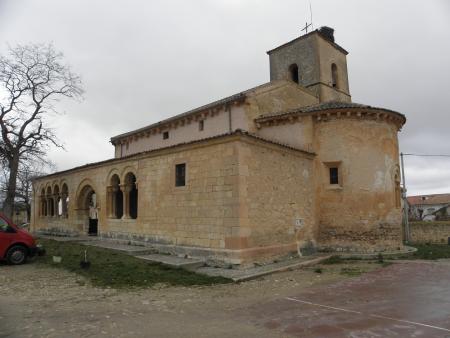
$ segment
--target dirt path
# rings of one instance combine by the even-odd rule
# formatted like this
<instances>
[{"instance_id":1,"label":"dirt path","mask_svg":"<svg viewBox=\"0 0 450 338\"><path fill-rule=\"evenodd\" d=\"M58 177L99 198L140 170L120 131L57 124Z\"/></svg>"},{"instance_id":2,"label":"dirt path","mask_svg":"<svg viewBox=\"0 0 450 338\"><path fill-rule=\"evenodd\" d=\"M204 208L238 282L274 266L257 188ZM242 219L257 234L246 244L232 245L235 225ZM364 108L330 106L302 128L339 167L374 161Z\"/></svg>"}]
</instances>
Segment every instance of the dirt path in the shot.
<instances>
[{"instance_id":1,"label":"dirt path","mask_svg":"<svg viewBox=\"0 0 450 338\"><path fill-rule=\"evenodd\" d=\"M47 268L36 264L29 264L17 267L0 265L0 337L178 337L284 337L280 333L245 319L239 314L247 308L296 293L312 285L328 284L347 278L339 273L342 266L327 266L322 274L316 273L313 269L292 271L273 275L261 279L239 284L218 285L209 287L164 287L131 291L95 288L91 286L80 276L58 269ZM375 264L359 263L365 265L365 269L369 270L379 267Z\"/></svg>"}]
</instances>

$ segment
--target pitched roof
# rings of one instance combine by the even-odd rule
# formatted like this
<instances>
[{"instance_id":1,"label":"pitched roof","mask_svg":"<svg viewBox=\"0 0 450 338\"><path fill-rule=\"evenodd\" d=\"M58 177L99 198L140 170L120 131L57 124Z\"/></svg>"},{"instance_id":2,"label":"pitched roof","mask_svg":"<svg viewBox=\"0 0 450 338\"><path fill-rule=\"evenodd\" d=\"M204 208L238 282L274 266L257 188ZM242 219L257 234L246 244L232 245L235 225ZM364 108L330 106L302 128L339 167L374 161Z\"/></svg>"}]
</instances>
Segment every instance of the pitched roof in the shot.
<instances>
[{"instance_id":1,"label":"pitched roof","mask_svg":"<svg viewBox=\"0 0 450 338\"><path fill-rule=\"evenodd\" d=\"M308 155L313 156L317 155L313 152L291 146L287 144L264 138L258 135L237 128L236 130L222 134L217 135L187 142L184 142L160 148L145 151L118 158L114 158L102 161L91 163L46 175L34 178L33 181L75 171L80 170L116 162L120 162L126 160L136 159L146 155L155 153L169 149L173 149L188 145L198 144L207 141L219 139L235 135L239 135L251 138L265 143L274 145L299 152Z\"/></svg>"},{"instance_id":2,"label":"pitched roof","mask_svg":"<svg viewBox=\"0 0 450 338\"><path fill-rule=\"evenodd\" d=\"M298 41L306 38L314 34L316 34L332 45L334 47L342 52L346 55L348 54L348 51L347 51L335 42L331 41L323 34L317 29L309 33L303 35L290 41L272 49L266 52L267 54L271 54L273 52L286 46L294 43Z\"/></svg>"},{"instance_id":3,"label":"pitched roof","mask_svg":"<svg viewBox=\"0 0 450 338\"><path fill-rule=\"evenodd\" d=\"M131 135L151 129L158 126L161 126L167 123L193 114L225 104L230 103L241 100L244 100L246 96L246 92L242 92L237 94L233 95L227 97L210 103L188 111L171 117L144 127L112 137L111 142Z\"/></svg>"},{"instance_id":4,"label":"pitched roof","mask_svg":"<svg viewBox=\"0 0 450 338\"><path fill-rule=\"evenodd\" d=\"M273 117L279 117L285 115L301 113L309 113L319 111L337 109L354 109L352 108L369 109L382 110L390 112L404 116L404 115L395 111L383 108L362 104L349 102L330 101L314 105L303 107L293 109L284 111L277 112L265 114L260 116L255 120L257 121L265 119L269 119Z\"/></svg>"},{"instance_id":5,"label":"pitched roof","mask_svg":"<svg viewBox=\"0 0 450 338\"><path fill-rule=\"evenodd\" d=\"M437 194L433 195L423 195L411 196L407 197L407 200L410 205L423 205L444 204L450 204L450 194Z\"/></svg>"},{"instance_id":6,"label":"pitched roof","mask_svg":"<svg viewBox=\"0 0 450 338\"><path fill-rule=\"evenodd\" d=\"M147 131L153 128L162 126L173 121L187 117L194 114L202 112L206 110L214 108L227 104L235 102L244 102L247 96L257 91L262 89L271 87L276 88L280 86L286 85L290 85L295 84L299 89L304 91L313 96L313 93L308 91L307 89L302 86L298 85L291 81L283 80L277 80L275 81L271 81L251 88L230 96L217 100L205 105L192 109L188 111L171 117L152 124L148 125L144 127L111 137L110 142L113 143L118 140L139 133Z\"/></svg>"},{"instance_id":7,"label":"pitched roof","mask_svg":"<svg viewBox=\"0 0 450 338\"><path fill-rule=\"evenodd\" d=\"M214 101L210 103L190 110L185 112L160 121L135 130L130 131L116 136L111 137L110 141L113 143L117 140L142 132L149 130L153 128L158 127L173 121L184 118L191 115L226 104L240 101L244 101L249 94L263 88L267 87L284 85L291 82L279 80L281 81L273 81L265 83L230 96ZM301 89L305 90L304 88Z\"/></svg>"}]
</instances>

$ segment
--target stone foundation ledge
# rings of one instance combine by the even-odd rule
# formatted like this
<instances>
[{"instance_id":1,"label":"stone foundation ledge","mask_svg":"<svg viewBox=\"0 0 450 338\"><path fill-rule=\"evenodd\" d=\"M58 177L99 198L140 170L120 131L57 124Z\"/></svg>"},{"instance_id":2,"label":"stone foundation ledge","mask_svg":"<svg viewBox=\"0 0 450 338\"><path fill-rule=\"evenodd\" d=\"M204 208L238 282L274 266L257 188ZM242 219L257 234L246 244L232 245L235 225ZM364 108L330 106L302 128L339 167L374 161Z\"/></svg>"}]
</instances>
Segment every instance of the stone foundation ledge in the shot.
<instances>
[{"instance_id":1,"label":"stone foundation ledge","mask_svg":"<svg viewBox=\"0 0 450 338\"><path fill-rule=\"evenodd\" d=\"M336 255L344 259L359 259L368 260L377 259L380 254L385 258L400 258L411 255L417 251L415 247L403 246L399 249L395 250L386 250L374 252L340 251L335 251L335 255ZM324 252L330 252L329 250Z\"/></svg>"},{"instance_id":2,"label":"stone foundation ledge","mask_svg":"<svg viewBox=\"0 0 450 338\"><path fill-rule=\"evenodd\" d=\"M247 267L256 264L266 264L289 257L293 255L297 255L297 245L293 243L268 246L239 249L227 249L187 246L174 244L165 239L160 237L156 238L123 233L111 233L103 233L98 236L103 240L112 241L116 243L146 247L153 249L157 252L163 254L168 254L181 257L194 258L204 260L207 265L212 266L228 267L232 266L239 267Z\"/></svg>"},{"instance_id":3,"label":"stone foundation ledge","mask_svg":"<svg viewBox=\"0 0 450 338\"><path fill-rule=\"evenodd\" d=\"M44 236L63 237L79 237L80 235L79 231L64 229L55 227L55 228L40 229L35 231L34 233L38 236Z\"/></svg>"}]
</instances>

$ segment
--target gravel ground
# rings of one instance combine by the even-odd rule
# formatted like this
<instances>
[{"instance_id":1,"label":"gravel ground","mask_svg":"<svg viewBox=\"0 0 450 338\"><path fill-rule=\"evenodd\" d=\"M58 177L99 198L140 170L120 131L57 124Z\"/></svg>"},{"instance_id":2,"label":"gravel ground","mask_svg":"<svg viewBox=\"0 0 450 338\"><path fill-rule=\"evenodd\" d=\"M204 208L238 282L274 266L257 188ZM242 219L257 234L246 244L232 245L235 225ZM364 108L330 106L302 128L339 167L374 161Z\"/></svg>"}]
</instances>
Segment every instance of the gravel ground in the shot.
<instances>
[{"instance_id":1,"label":"gravel ground","mask_svg":"<svg viewBox=\"0 0 450 338\"><path fill-rule=\"evenodd\" d=\"M150 289L128 290L103 289L93 287L85 280L79 276L62 270L30 263L22 266L14 266L0 265L0 337L174 337L235 337L239 335L243 337L285 337L282 333L258 325L252 320L239 315L245 312L246 308L257 306L268 301L292 295L313 285L330 284L349 277L341 274L342 265L322 266L322 273L316 273L313 268L285 272L238 284L231 284L202 287L166 287L162 285ZM368 271L380 267L376 264L355 261L351 266Z\"/></svg>"}]
</instances>

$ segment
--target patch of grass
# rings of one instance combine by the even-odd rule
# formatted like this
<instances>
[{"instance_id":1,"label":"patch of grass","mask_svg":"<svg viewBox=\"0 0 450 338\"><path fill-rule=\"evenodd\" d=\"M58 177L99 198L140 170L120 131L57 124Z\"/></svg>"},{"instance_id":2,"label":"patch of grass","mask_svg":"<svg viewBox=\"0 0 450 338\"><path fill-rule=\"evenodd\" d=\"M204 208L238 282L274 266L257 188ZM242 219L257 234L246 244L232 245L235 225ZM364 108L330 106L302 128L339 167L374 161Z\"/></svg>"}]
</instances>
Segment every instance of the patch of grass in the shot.
<instances>
[{"instance_id":1,"label":"patch of grass","mask_svg":"<svg viewBox=\"0 0 450 338\"><path fill-rule=\"evenodd\" d=\"M339 256L338 255L334 255L330 257L322 261L321 260L321 264L330 265L334 264L338 264L343 263L344 260Z\"/></svg>"},{"instance_id":2,"label":"patch of grass","mask_svg":"<svg viewBox=\"0 0 450 338\"><path fill-rule=\"evenodd\" d=\"M106 249L87 246L71 242L61 242L42 239L38 241L43 245L47 252L46 256L37 258L37 263L65 269L69 271L77 273L89 279L93 285L103 287L123 288L150 287L156 284L163 284L175 286L210 285L220 283L228 283L232 281L222 277L211 277L202 275L181 269L172 268L156 263L147 262L129 255ZM85 250L87 250L88 261L92 262L88 269L82 269L79 262L83 260ZM53 263L53 257L54 255L63 257L61 263Z\"/></svg>"},{"instance_id":3,"label":"patch of grass","mask_svg":"<svg viewBox=\"0 0 450 338\"><path fill-rule=\"evenodd\" d=\"M417 248L417 252L416 252L410 257L416 259L434 260L444 258L450 258L450 245L432 244L412 244L413 247Z\"/></svg>"},{"instance_id":4,"label":"patch of grass","mask_svg":"<svg viewBox=\"0 0 450 338\"><path fill-rule=\"evenodd\" d=\"M360 276L361 274L365 272L361 269L357 267L342 267L340 271L341 274L346 275L352 277L356 276Z\"/></svg>"},{"instance_id":5,"label":"patch of grass","mask_svg":"<svg viewBox=\"0 0 450 338\"><path fill-rule=\"evenodd\" d=\"M384 262L384 258L382 254L383 253L378 253L377 257L377 261L379 264L383 264Z\"/></svg>"}]
</instances>

